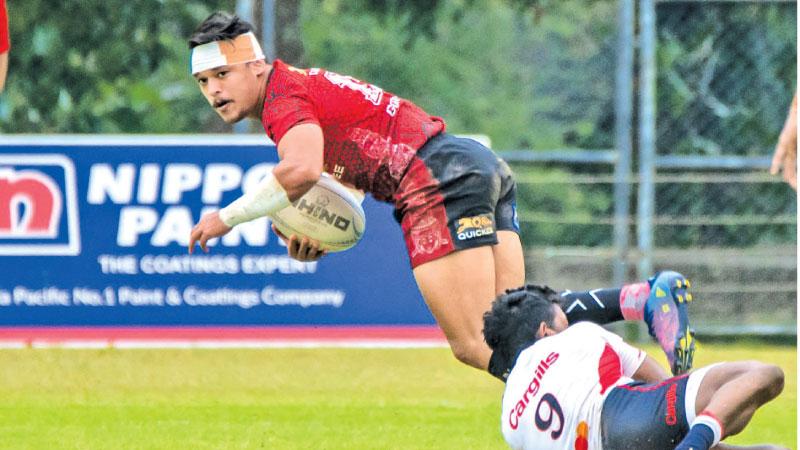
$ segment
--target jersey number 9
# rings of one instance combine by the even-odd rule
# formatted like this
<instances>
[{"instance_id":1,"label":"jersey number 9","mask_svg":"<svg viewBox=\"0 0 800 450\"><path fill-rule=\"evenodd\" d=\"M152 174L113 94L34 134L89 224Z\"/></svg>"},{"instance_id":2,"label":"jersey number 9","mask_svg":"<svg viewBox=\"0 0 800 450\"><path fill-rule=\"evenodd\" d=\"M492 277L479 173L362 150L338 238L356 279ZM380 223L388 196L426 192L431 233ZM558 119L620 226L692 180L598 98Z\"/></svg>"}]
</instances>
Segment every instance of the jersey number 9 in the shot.
<instances>
[{"instance_id":1,"label":"jersey number 9","mask_svg":"<svg viewBox=\"0 0 800 450\"><path fill-rule=\"evenodd\" d=\"M549 393L545 393L536 407L535 419L535 423L538 429L543 432L551 428L556 416L558 420L558 428L551 431L550 436L553 440L557 440L562 434L564 426L564 415L556 397Z\"/></svg>"}]
</instances>

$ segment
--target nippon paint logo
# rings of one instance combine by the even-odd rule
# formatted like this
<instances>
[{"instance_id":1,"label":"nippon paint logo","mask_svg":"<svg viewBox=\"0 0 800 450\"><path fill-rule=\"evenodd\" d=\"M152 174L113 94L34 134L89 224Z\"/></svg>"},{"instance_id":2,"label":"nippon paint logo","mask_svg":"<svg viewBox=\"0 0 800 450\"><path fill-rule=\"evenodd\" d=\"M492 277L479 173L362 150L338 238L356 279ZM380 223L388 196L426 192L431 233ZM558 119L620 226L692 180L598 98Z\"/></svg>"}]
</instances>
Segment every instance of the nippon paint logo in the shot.
<instances>
[{"instance_id":1,"label":"nippon paint logo","mask_svg":"<svg viewBox=\"0 0 800 450\"><path fill-rule=\"evenodd\" d=\"M0 154L0 255L76 255L80 253L80 237L77 204L77 191L75 169L72 161L64 155L56 154Z\"/></svg>"}]
</instances>

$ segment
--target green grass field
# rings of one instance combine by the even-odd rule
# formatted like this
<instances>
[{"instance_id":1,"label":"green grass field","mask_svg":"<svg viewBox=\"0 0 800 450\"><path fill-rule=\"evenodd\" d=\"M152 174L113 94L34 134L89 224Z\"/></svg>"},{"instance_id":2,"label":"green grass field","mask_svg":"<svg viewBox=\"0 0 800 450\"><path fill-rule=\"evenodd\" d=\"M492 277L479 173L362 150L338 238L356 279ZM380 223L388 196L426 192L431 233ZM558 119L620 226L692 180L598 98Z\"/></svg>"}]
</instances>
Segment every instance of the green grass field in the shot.
<instances>
[{"instance_id":1,"label":"green grass field","mask_svg":"<svg viewBox=\"0 0 800 450\"><path fill-rule=\"evenodd\" d=\"M344 349L172 350L22 350L0 350L0 448L7 449L499 449L506 448L499 431L499 405L503 386L489 376L455 362L447 349L380 350ZM781 365L786 373L786 390L776 401L759 411L748 429L729 443L773 442L795 449L797 401L796 351L793 347L714 345L702 346L695 361L700 365L723 360L756 359Z\"/></svg>"}]
</instances>

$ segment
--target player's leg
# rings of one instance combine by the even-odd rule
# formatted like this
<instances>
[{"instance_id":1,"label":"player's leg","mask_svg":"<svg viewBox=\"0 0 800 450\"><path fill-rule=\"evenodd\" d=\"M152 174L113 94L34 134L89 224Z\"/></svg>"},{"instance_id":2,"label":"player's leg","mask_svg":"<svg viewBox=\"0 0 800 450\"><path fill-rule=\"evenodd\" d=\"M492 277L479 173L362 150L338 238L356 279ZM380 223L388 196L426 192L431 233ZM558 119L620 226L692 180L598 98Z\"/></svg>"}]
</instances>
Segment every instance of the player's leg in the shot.
<instances>
[{"instance_id":1,"label":"player's leg","mask_svg":"<svg viewBox=\"0 0 800 450\"><path fill-rule=\"evenodd\" d=\"M517 288L525 284L525 274L523 250L519 236L516 232L507 230L498 230L498 244L491 247L493 254L495 277L495 296L502 294L507 290Z\"/></svg>"},{"instance_id":2,"label":"player's leg","mask_svg":"<svg viewBox=\"0 0 800 450\"><path fill-rule=\"evenodd\" d=\"M446 336L457 359L476 368L487 370L491 353L482 336L483 315L489 308L496 295L496 268L492 247L499 243L495 215L496 205L509 189L505 180L511 177L507 167L488 149L474 141L447 135L440 135L433 138L419 150L406 171L395 195L395 215L401 222L415 277L427 304ZM517 253L501 250L503 270L512 265L515 258L521 259L521 248ZM514 275L502 274L505 283L515 282L522 269L514 269ZM510 248L519 240L504 239L503 249Z\"/></svg>"},{"instance_id":3,"label":"player's leg","mask_svg":"<svg viewBox=\"0 0 800 450\"><path fill-rule=\"evenodd\" d=\"M483 338L483 314L488 311L495 296L495 281L494 260L491 246L484 246L454 252L416 267L413 272L418 285L427 305L443 331L454 355L459 361L482 370L487 370L491 353Z\"/></svg>"},{"instance_id":4,"label":"player's leg","mask_svg":"<svg viewBox=\"0 0 800 450\"><path fill-rule=\"evenodd\" d=\"M691 426L690 431L676 448L682 450L692 448L698 450L710 448L724 438L741 432L750 420L757 409L781 393L784 383L784 375L779 367L752 361L720 364L701 369L691 374L686 387L686 407L687 419Z\"/></svg>"},{"instance_id":5,"label":"player's leg","mask_svg":"<svg viewBox=\"0 0 800 450\"><path fill-rule=\"evenodd\" d=\"M673 374L685 373L691 368L694 352L694 343L693 334L690 329L687 304L692 301L688 280L681 274L671 271L665 271L657 274L645 282L629 284L617 289L609 288L578 292L565 291L561 295L561 305L570 323L586 320L600 324L604 324L622 320L643 321L647 324L649 333L656 339L666 354Z\"/></svg>"},{"instance_id":6,"label":"player's leg","mask_svg":"<svg viewBox=\"0 0 800 450\"><path fill-rule=\"evenodd\" d=\"M498 241L497 245L492 246L495 271L495 295L503 294L506 290L520 288L525 282L525 268L524 253L519 234L519 224L516 207L516 184L512 177L512 173L508 165L503 160L497 160L497 171L500 184L500 193L499 198L494 208L494 215Z\"/></svg>"}]
</instances>

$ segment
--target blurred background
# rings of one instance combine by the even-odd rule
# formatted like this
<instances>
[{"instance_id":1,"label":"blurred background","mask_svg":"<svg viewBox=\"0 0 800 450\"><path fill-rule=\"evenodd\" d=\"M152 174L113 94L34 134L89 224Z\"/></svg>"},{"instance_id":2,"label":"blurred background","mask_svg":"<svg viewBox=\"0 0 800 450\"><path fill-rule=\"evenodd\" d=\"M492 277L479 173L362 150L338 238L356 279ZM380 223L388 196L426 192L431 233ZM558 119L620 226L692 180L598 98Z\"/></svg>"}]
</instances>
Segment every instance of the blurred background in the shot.
<instances>
[{"instance_id":1,"label":"blurred background","mask_svg":"<svg viewBox=\"0 0 800 450\"><path fill-rule=\"evenodd\" d=\"M215 10L234 11L252 22L263 37L265 53L301 67L322 67L364 79L415 102L433 114L445 117L450 132L488 135L494 149L511 163L519 184L518 198L529 281L574 289L612 285L642 279L661 269L676 269L691 278L698 302L692 306L694 324L701 336L744 334L796 337L797 235L796 193L780 179L766 172L796 87L797 5L792 1L515 0L389 1L357 0L151 0L56 2L45 0L9 1L11 48L7 89L0 97L0 132L7 134L140 134L263 133L258 123L227 127L206 104L188 73L187 37L198 23Z\"/></svg>"}]
</instances>

